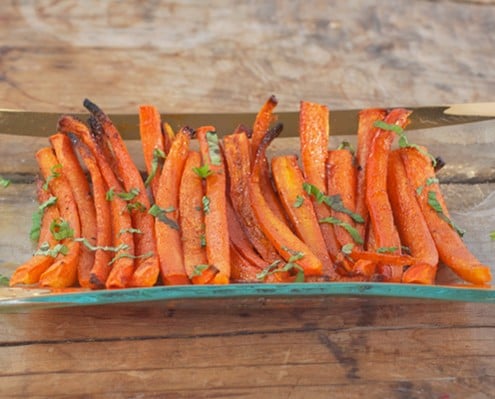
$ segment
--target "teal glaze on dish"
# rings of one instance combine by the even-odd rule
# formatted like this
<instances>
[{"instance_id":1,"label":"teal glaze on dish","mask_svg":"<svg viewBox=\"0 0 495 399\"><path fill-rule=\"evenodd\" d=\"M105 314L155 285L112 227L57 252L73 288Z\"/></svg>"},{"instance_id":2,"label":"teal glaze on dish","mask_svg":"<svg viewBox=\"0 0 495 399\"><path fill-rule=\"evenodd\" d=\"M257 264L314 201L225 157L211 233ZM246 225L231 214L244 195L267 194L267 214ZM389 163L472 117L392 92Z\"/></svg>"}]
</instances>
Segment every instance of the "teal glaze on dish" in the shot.
<instances>
[{"instance_id":1,"label":"teal glaze on dish","mask_svg":"<svg viewBox=\"0 0 495 399\"><path fill-rule=\"evenodd\" d=\"M479 288L452 286L432 286L409 284L370 283L295 283L291 284L234 284L218 286L163 286L147 288L136 288L113 290L90 291L70 293L41 295L22 298L13 298L0 301L0 309L15 307L29 308L31 304L33 308L55 306L73 306L96 305L158 301L194 299L246 298L251 297L267 298L274 297L298 298L311 296L316 297L349 296L361 297L366 296L373 296L424 299L473 302L495 303L495 290Z\"/></svg>"}]
</instances>

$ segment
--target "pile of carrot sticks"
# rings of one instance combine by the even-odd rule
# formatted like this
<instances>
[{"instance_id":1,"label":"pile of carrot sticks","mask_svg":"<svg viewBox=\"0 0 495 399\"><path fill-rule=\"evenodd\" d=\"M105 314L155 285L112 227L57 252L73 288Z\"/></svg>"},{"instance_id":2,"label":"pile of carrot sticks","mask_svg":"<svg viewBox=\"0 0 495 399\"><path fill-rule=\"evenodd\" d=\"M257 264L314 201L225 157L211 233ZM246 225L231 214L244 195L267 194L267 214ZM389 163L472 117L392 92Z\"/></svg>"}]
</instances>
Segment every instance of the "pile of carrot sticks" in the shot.
<instances>
[{"instance_id":1,"label":"pile of carrot sticks","mask_svg":"<svg viewBox=\"0 0 495 399\"><path fill-rule=\"evenodd\" d=\"M220 139L214 126L184 127L176 132L162 120L155 106L144 105L139 108L141 141L147 173L139 172L116 126L99 107L87 99L83 103L90 113L88 124L66 114L59 119L56 133L49 138L50 145L35 153L41 174L37 182L38 208L34 215L30 236L37 247L33 257L17 268L10 280L11 285L36 285L55 288L79 287L95 289L200 284L371 281L434 284L439 266L448 267L463 280L473 285L487 285L491 279L490 268L480 263L462 241L462 232L449 215L435 172L435 159L426 148L410 142L404 131L409 121L410 111L403 109L366 109L359 113L356 152L346 143L329 151L329 110L325 105L301 101L299 120L300 153L267 158L267 148L283 129L273 113L278 101L272 95L261 108L252 127L240 126ZM196 139L200 147L191 144Z\"/></svg>"}]
</instances>

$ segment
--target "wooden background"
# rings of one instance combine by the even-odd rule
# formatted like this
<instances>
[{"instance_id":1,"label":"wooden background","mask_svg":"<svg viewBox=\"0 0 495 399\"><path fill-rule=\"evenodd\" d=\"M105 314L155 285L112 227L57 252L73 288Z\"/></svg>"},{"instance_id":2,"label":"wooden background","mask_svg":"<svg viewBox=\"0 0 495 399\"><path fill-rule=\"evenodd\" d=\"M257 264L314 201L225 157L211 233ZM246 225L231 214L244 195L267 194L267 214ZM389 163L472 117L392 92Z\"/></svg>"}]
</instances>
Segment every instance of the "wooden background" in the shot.
<instances>
[{"instance_id":1,"label":"wooden background","mask_svg":"<svg viewBox=\"0 0 495 399\"><path fill-rule=\"evenodd\" d=\"M296 110L301 99L326 103L332 108L456 103L495 100L495 1L309 1L183 2L14 0L3 2L0 14L0 107L59 112L82 111L82 99L89 97L109 112L135 112L139 103L152 102L164 112L256 111L268 95L277 94L281 110ZM383 299L334 298L329 300L307 299L297 302L285 300L199 301L41 310L20 314L9 310L0 316L0 396L8 398L47 397L209 398L213 397L272 398L387 398L486 399L495 397L495 310L494 305ZM30 163L36 144L33 140L33 150L18 149L17 164ZM6 136L0 142L3 159L9 159L11 142ZM489 181L479 191L480 199L494 190ZM456 183L470 192L468 177ZM16 222L0 216L0 224ZM6 171L11 162L0 163ZM16 198L1 195L12 203Z\"/></svg>"}]
</instances>

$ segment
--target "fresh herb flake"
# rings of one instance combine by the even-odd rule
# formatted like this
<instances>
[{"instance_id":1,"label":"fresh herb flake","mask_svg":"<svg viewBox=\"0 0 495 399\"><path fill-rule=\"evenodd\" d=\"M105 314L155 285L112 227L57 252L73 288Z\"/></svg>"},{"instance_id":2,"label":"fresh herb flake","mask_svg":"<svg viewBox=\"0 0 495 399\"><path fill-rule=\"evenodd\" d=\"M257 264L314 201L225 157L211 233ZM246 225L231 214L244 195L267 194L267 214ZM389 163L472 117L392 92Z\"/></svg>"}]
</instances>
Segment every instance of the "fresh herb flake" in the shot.
<instances>
[{"instance_id":1,"label":"fresh herb flake","mask_svg":"<svg viewBox=\"0 0 495 399\"><path fill-rule=\"evenodd\" d=\"M106 199L107 201L111 201L113 200L115 195L114 189L113 187L109 189L106 193Z\"/></svg>"},{"instance_id":2,"label":"fresh herb flake","mask_svg":"<svg viewBox=\"0 0 495 399\"><path fill-rule=\"evenodd\" d=\"M61 176L61 173L57 170L61 170L62 169L62 165L61 164L57 164L53 166L50 168L51 173L47 178L45 182L42 187L44 189L42 190L48 191L49 185L49 184L52 180Z\"/></svg>"},{"instance_id":3,"label":"fresh herb flake","mask_svg":"<svg viewBox=\"0 0 495 399\"><path fill-rule=\"evenodd\" d=\"M0 286L9 286L10 279L7 277L1 274L0 275Z\"/></svg>"},{"instance_id":4,"label":"fresh herb flake","mask_svg":"<svg viewBox=\"0 0 495 399\"><path fill-rule=\"evenodd\" d=\"M53 248L50 248L49 244L46 242L42 244L34 254L36 256L49 256L53 258L57 257L60 254L64 255L64 256L68 254L68 247L65 245L60 243L56 244Z\"/></svg>"},{"instance_id":5,"label":"fresh herb flake","mask_svg":"<svg viewBox=\"0 0 495 399\"><path fill-rule=\"evenodd\" d=\"M147 178L144 183L145 187L148 187L151 182L155 176L157 172L159 166L161 166L166 157L166 154L161 149L157 148L153 149L153 154L151 164L151 169L149 174Z\"/></svg>"},{"instance_id":6,"label":"fresh herb flake","mask_svg":"<svg viewBox=\"0 0 495 399\"><path fill-rule=\"evenodd\" d=\"M276 270L277 266L282 262L280 260L276 260L268 266L264 268L261 272L256 275L256 278L259 280L263 280L270 275L271 275L276 272L277 268Z\"/></svg>"},{"instance_id":7,"label":"fresh herb flake","mask_svg":"<svg viewBox=\"0 0 495 399\"><path fill-rule=\"evenodd\" d=\"M127 253L121 253L115 256L108 264L109 266L116 262L118 260L123 258L138 259L145 259L150 257L154 255L155 254L151 251L141 255L134 255Z\"/></svg>"},{"instance_id":8,"label":"fresh herb flake","mask_svg":"<svg viewBox=\"0 0 495 399\"><path fill-rule=\"evenodd\" d=\"M403 128L400 126L393 124L389 124L383 121L379 120L374 122L374 127L376 127L380 129L388 131L392 131L400 135L403 133Z\"/></svg>"},{"instance_id":9,"label":"fresh herb flake","mask_svg":"<svg viewBox=\"0 0 495 399\"><path fill-rule=\"evenodd\" d=\"M200 178L205 179L210 175L213 173L208 164L205 164L199 167L195 167L192 169L194 173L200 177Z\"/></svg>"},{"instance_id":10,"label":"fresh herb flake","mask_svg":"<svg viewBox=\"0 0 495 399\"><path fill-rule=\"evenodd\" d=\"M74 241L79 242L80 242L84 245L91 251L95 251L100 250L110 252L118 252L122 250L125 250L129 248L128 245L123 243L116 247L110 246L95 246L90 243L86 238L82 237L83 238L75 238Z\"/></svg>"},{"instance_id":11,"label":"fresh herb flake","mask_svg":"<svg viewBox=\"0 0 495 399\"><path fill-rule=\"evenodd\" d=\"M128 203L125 208L127 211L131 212L134 210L141 212L147 211L146 210L146 206L140 202L139 201L135 201L137 202Z\"/></svg>"},{"instance_id":12,"label":"fresh herb flake","mask_svg":"<svg viewBox=\"0 0 495 399\"><path fill-rule=\"evenodd\" d=\"M63 219L56 219L51 222L50 227L50 231L55 240L60 241L64 239L70 238L74 238L74 230L70 226L69 222Z\"/></svg>"},{"instance_id":13,"label":"fresh herb flake","mask_svg":"<svg viewBox=\"0 0 495 399\"><path fill-rule=\"evenodd\" d=\"M462 237L464 235L465 231L455 224L450 218L446 216L443 210L441 205L438 200L436 196L436 192L434 191L429 191L428 194L428 199L427 201L429 206L437 213L439 217L451 226L458 234L458 235Z\"/></svg>"},{"instance_id":14,"label":"fresh herb flake","mask_svg":"<svg viewBox=\"0 0 495 399\"><path fill-rule=\"evenodd\" d=\"M201 276L203 272L209 268L209 265L207 264L199 264L195 266L194 267L192 274L191 272L190 278L197 277Z\"/></svg>"},{"instance_id":15,"label":"fresh herb flake","mask_svg":"<svg viewBox=\"0 0 495 399\"><path fill-rule=\"evenodd\" d=\"M353 156L355 154L355 150L352 145L352 144L347 141L342 141L340 145L337 148L337 150L347 149Z\"/></svg>"},{"instance_id":16,"label":"fresh herb flake","mask_svg":"<svg viewBox=\"0 0 495 399\"><path fill-rule=\"evenodd\" d=\"M320 219L319 223L329 223L343 228L350 234L354 241L358 244L363 244L364 240L363 239L359 233L354 227L347 223L337 218L333 217L329 217L321 219Z\"/></svg>"},{"instance_id":17,"label":"fresh herb flake","mask_svg":"<svg viewBox=\"0 0 495 399\"><path fill-rule=\"evenodd\" d=\"M210 159L211 164L216 166L220 166L222 163L218 137L216 133L217 132L211 132L211 131L206 133L206 138L208 146L208 151Z\"/></svg>"},{"instance_id":18,"label":"fresh herb flake","mask_svg":"<svg viewBox=\"0 0 495 399\"><path fill-rule=\"evenodd\" d=\"M133 200L136 196L138 196L140 192L139 188L133 188L128 192L123 192L117 193L117 196L122 199L126 201L129 201Z\"/></svg>"},{"instance_id":19,"label":"fresh herb flake","mask_svg":"<svg viewBox=\"0 0 495 399\"><path fill-rule=\"evenodd\" d=\"M200 237L200 246L202 247L206 247L207 243L206 242L206 238L205 234L201 234Z\"/></svg>"},{"instance_id":20,"label":"fresh herb flake","mask_svg":"<svg viewBox=\"0 0 495 399\"><path fill-rule=\"evenodd\" d=\"M39 238L40 234L43 215L46 208L53 205L57 202L57 197L51 196L50 198L40 205L37 210L33 213L32 218L32 224L30 232L30 238L33 242L37 242Z\"/></svg>"},{"instance_id":21,"label":"fresh herb flake","mask_svg":"<svg viewBox=\"0 0 495 399\"><path fill-rule=\"evenodd\" d=\"M439 183L439 179L435 177L431 177L426 179L426 186L429 186L433 184L437 184Z\"/></svg>"},{"instance_id":22,"label":"fresh herb flake","mask_svg":"<svg viewBox=\"0 0 495 399\"><path fill-rule=\"evenodd\" d=\"M156 218L163 223L164 223L170 227L175 230L179 230L179 226L177 222L167 216L167 212L168 213L175 211L175 207L161 208L158 205L154 204L148 211L149 215L150 214Z\"/></svg>"},{"instance_id":23,"label":"fresh herb flake","mask_svg":"<svg viewBox=\"0 0 495 399\"><path fill-rule=\"evenodd\" d=\"M2 177L1 175L0 178L0 186L2 186L4 188L8 187L10 185L11 181Z\"/></svg>"},{"instance_id":24,"label":"fresh herb flake","mask_svg":"<svg viewBox=\"0 0 495 399\"><path fill-rule=\"evenodd\" d=\"M295 200L293 206L294 208L298 208L301 207L304 202L304 197L300 195L298 195Z\"/></svg>"},{"instance_id":25,"label":"fresh herb flake","mask_svg":"<svg viewBox=\"0 0 495 399\"><path fill-rule=\"evenodd\" d=\"M210 211L210 201L209 197L205 196L203 196L202 199L203 210L205 214L208 214Z\"/></svg>"},{"instance_id":26,"label":"fresh herb flake","mask_svg":"<svg viewBox=\"0 0 495 399\"><path fill-rule=\"evenodd\" d=\"M419 197L422 194L424 187L425 186L420 186L416 188L416 193Z\"/></svg>"},{"instance_id":27,"label":"fresh herb flake","mask_svg":"<svg viewBox=\"0 0 495 399\"><path fill-rule=\"evenodd\" d=\"M143 234L141 230L136 228L125 228L127 229L122 229L118 232L118 236L120 236L127 233L134 234Z\"/></svg>"},{"instance_id":28,"label":"fresh herb flake","mask_svg":"<svg viewBox=\"0 0 495 399\"><path fill-rule=\"evenodd\" d=\"M347 254L345 255L349 255L351 254L353 249L355 245L353 243L349 243L344 245L343 245L341 249L342 253Z\"/></svg>"},{"instance_id":29,"label":"fresh herb flake","mask_svg":"<svg viewBox=\"0 0 495 399\"><path fill-rule=\"evenodd\" d=\"M393 253L397 251L398 249L398 247L392 246L390 247L382 247L376 248L376 252L379 253Z\"/></svg>"}]
</instances>

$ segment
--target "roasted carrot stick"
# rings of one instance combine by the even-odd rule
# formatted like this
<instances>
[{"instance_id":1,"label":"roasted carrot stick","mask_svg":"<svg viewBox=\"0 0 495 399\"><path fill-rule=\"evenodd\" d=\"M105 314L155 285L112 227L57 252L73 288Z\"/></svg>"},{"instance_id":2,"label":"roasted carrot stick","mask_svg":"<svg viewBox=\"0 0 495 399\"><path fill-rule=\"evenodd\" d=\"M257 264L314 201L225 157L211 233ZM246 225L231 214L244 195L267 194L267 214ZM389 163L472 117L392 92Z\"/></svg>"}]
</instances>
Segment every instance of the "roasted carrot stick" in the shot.
<instances>
[{"instance_id":1,"label":"roasted carrot stick","mask_svg":"<svg viewBox=\"0 0 495 399\"><path fill-rule=\"evenodd\" d=\"M206 178L206 194L203 198L203 209L205 213L205 225L206 247L208 263L218 269L218 273L212 281L216 284L225 284L229 283L230 275L230 258L229 235L226 209L227 205L226 192L226 172L223 159L218 142L218 138L214 127L210 126L204 126L199 128L196 132L200 147L203 164L208 166L211 172Z\"/></svg>"},{"instance_id":2,"label":"roasted carrot stick","mask_svg":"<svg viewBox=\"0 0 495 399\"><path fill-rule=\"evenodd\" d=\"M95 209L88 182L74 151L69 138L65 135L61 133L57 133L49 138L51 144L55 152L56 156L63 168L66 177L72 190L77 207L80 219L82 237L84 237L93 247L96 243L96 216ZM83 287L90 287L90 272L94 264L95 254L88 247L83 245L81 249L80 257L78 265L78 282Z\"/></svg>"},{"instance_id":3,"label":"roasted carrot stick","mask_svg":"<svg viewBox=\"0 0 495 399\"><path fill-rule=\"evenodd\" d=\"M162 133L160 113L157 108L151 105L141 105L139 108L140 130L141 144L143 149L143 153L149 181L147 181L151 186L151 191L155 197L158 184L158 178L161 172L161 167L159 164L159 157L161 153L165 153L164 138Z\"/></svg>"},{"instance_id":4,"label":"roasted carrot stick","mask_svg":"<svg viewBox=\"0 0 495 399\"><path fill-rule=\"evenodd\" d=\"M428 270L428 277L433 280L423 281L426 285L434 283L435 273L438 262L438 252L425 220L418 202L417 201L415 192L407 176L400 154L404 149L392 151L389 157L387 186L389 199L392 207L394 218L399 234L402 243L409 248L411 255L421 262L432 266L423 270ZM411 276L414 275L414 282L418 282L418 277L419 265L413 269L411 268L406 271L403 276L403 281L408 283Z\"/></svg>"},{"instance_id":5,"label":"roasted carrot stick","mask_svg":"<svg viewBox=\"0 0 495 399\"><path fill-rule=\"evenodd\" d=\"M77 280L77 269L80 256L80 243L73 241L73 237L79 237L81 232L78 212L74 197L63 168L50 147L46 147L39 150L36 154L36 158L42 175L46 182L47 180L50 191L57 199L57 207L61 216L61 220L67 223L66 236L61 243L67 247L66 255L58 255L54 263L45 271L41 275L39 281L40 285L59 288L69 287L74 285Z\"/></svg>"},{"instance_id":6,"label":"roasted carrot stick","mask_svg":"<svg viewBox=\"0 0 495 399\"><path fill-rule=\"evenodd\" d=\"M283 125L277 125L275 128L268 130L258 149L249 183L249 188L251 203L257 220L260 225L263 232L270 240L279 253L289 264L296 265L303 270L305 276L317 276L322 274L323 267L322 263L306 244L302 241L289 229L285 223L281 221L267 205L267 202L260 188L260 176L263 160L265 157L266 149L271 141L280 133ZM293 260L295 256L297 260Z\"/></svg>"},{"instance_id":7,"label":"roasted carrot stick","mask_svg":"<svg viewBox=\"0 0 495 399\"><path fill-rule=\"evenodd\" d=\"M311 250L319 259L322 263L326 274L332 273L333 265L328 253L326 246L314 208L310 198L303 188L304 179L302 173L297 163L297 157L293 155L289 156L280 156L272 158L272 167L274 180L283 205L294 229L298 237L306 243Z\"/></svg>"},{"instance_id":8,"label":"roasted carrot stick","mask_svg":"<svg viewBox=\"0 0 495 399\"><path fill-rule=\"evenodd\" d=\"M391 130L380 129L375 136L372 142L367 161L366 174L366 203L369 213L374 237L378 248L383 247L396 248L396 253L400 254L401 242L396 228L394 222L393 215L387 192L387 175L388 159L391 147L396 134ZM390 126L394 125L404 128L408 122L408 117L411 112L404 109L394 109L385 117L385 123ZM385 265L381 269L386 281L399 282L402 277L402 270L399 268L390 268Z\"/></svg>"},{"instance_id":9,"label":"roasted carrot stick","mask_svg":"<svg viewBox=\"0 0 495 399\"><path fill-rule=\"evenodd\" d=\"M275 249L268 239L261 230L257 222L252 209L249 198L248 185L251 168L249 142L245 133L239 133L226 136L223 140L225 158L228 170L230 193L230 197L233 206L245 233L251 243L263 259L268 262L272 262L280 258Z\"/></svg>"},{"instance_id":10,"label":"roasted carrot stick","mask_svg":"<svg viewBox=\"0 0 495 399\"><path fill-rule=\"evenodd\" d=\"M325 165L328 154L329 132L329 111L326 106L314 103L302 101L300 104L299 123L299 128L301 152L301 158L303 169L307 182L313 185L321 192L326 194L326 174ZM332 224L321 224L320 227L330 256L334 261L341 248L339 247ZM324 204L313 201L316 213L319 220L327 218L331 216L330 209Z\"/></svg>"},{"instance_id":11,"label":"roasted carrot stick","mask_svg":"<svg viewBox=\"0 0 495 399\"><path fill-rule=\"evenodd\" d=\"M155 219L147 211L150 207L150 203L144 183L138 170L132 159L122 138L115 126L105 113L95 104L85 98L83 104L101 124L108 144L110 145L114 153L119 177L123 183L125 190L129 192L136 190L137 194L130 204L140 205L130 211L134 228L138 229L142 233L134 235L136 250L136 268L130 282L130 286L151 286L156 283L159 273L159 262L157 254L154 226Z\"/></svg>"},{"instance_id":12,"label":"roasted carrot stick","mask_svg":"<svg viewBox=\"0 0 495 399\"><path fill-rule=\"evenodd\" d=\"M42 189L43 181L39 178L36 183L37 198L40 205L39 211L42 215L37 250L43 247L54 248L58 242L53 236L50 230L50 225L54 220L58 220L60 216L56 204L56 197L54 197L46 190ZM29 260L17 267L8 284L12 286L19 284L33 284L38 282L41 274L54 262L55 257L48 255L35 255L29 259Z\"/></svg>"},{"instance_id":13,"label":"roasted carrot stick","mask_svg":"<svg viewBox=\"0 0 495 399\"><path fill-rule=\"evenodd\" d=\"M440 260L464 280L474 284L481 285L488 283L491 279L490 267L482 264L468 249L456 230L456 226L451 219L434 172L432 161L425 155L426 151L423 147L422 152L414 148L404 148L400 153L409 180L416 190L418 201L429 229L437 248Z\"/></svg>"},{"instance_id":14,"label":"roasted carrot stick","mask_svg":"<svg viewBox=\"0 0 495 399\"><path fill-rule=\"evenodd\" d=\"M168 285L175 285L190 284L185 270L179 222L179 201L181 180L184 169L189 153L189 144L193 131L186 127L180 130L173 143L164 164L162 172L159 179L159 184L156 199L155 208L157 212L154 213L157 219L155 226L158 253L160 262L161 275L164 283Z\"/></svg>"},{"instance_id":15,"label":"roasted carrot stick","mask_svg":"<svg viewBox=\"0 0 495 399\"><path fill-rule=\"evenodd\" d=\"M203 276L208 268L201 267L208 264L206 253L206 244L203 209L202 199L204 195L203 190L202 178L196 173L201 166L201 155L195 151L191 151L186 160L180 184L179 205L180 222L184 260L184 265L187 276L196 284L205 282Z\"/></svg>"},{"instance_id":16,"label":"roasted carrot stick","mask_svg":"<svg viewBox=\"0 0 495 399\"><path fill-rule=\"evenodd\" d=\"M358 123L357 143L356 156L356 161L358 170L357 175L356 201L355 210L363 219L364 223L356 225L356 228L361 237L367 241L367 232L369 216L366 204L366 173L367 161L372 141L378 130L374 125L376 121L383 121L386 115L386 111L381 109L365 109L359 112Z\"/></svg>"},{"instance_id":17,"label":"roasted carrot stick","mask_svg":"<svg viewBox=\"0 0 495 399\"><path fill-rule=\"evenodd\" d=\"M164 150L167 155L170 150L171 146L175 138L175 133L173 129L169 123L164 122L163 124L162 122L162 128L164 144Z\"/></svg>"},{"instance_id":18,"label":"roasted carrot stick","mask_svg":"<svg viewBox=\"0 0 495 399\"><path fill-rule=\"evenodd\" d=\"M355 213L356 191L357 182L356 169L353 164L353 155L348 149L338 149L337 150L329 151L326 165L327 169L327 191L329 196L338 196L342 202L343 207L349 211ZM350 243L361 245L364 241L363 236L356 231L355 237L351 236L348 230L342 226L355 229L357 224L347 213L337 211L331 208L331 216L338 220L339 224L334 225L334 230L336 238L341 247ZM356 242L356 240L361 241L357 238L363 239L363 242Z\"/></svg>"},{"instance_id":19,"label":"roasted carrot stick","mask_svg":"<svg viewBox=\"0 0 495 399\"><path fill-rule=\"evenodd\" d=\"M96 249L94 252L94 263L90 272L89 282L92 288L104 288L108 276L111 269L110 263L112 256L112 252L103 249L106 247L111 247L113 243L112 232L112 225L110 205L106 198L106 186L102 175L98 167L96 160L90 150L75 136L71 134L71 139L79 155L86 166L91 177L93 192L93 197L96 216Z\"/></svg>"},{"instance_id":20,"label":"roasted carrot stick","mask_svg":"<svg viewBox=\"0 0 495 399\"><path fill-rule=\"evenodd\" d=\"M128 286L134 270L135 249L130 212L126 212L127 204L124 200L115 194L110 200L112 220L113 243L115 248L121 248L111 262L111 270L106 282L106 288L123 288ZM111 165L111 161L106 158L102 145L97 145L102 133L94 129L92 134L85 124L70 116L64 116L59 119L59 130L67 134L72 133L76 135L82 142L88 146L96 160L109 192L113 192L116 194L123 192L122 186L116 177ZM98 128L99 124L94 126Z\"/></svg>"}]
</instances>

